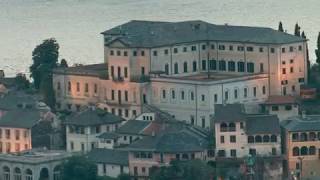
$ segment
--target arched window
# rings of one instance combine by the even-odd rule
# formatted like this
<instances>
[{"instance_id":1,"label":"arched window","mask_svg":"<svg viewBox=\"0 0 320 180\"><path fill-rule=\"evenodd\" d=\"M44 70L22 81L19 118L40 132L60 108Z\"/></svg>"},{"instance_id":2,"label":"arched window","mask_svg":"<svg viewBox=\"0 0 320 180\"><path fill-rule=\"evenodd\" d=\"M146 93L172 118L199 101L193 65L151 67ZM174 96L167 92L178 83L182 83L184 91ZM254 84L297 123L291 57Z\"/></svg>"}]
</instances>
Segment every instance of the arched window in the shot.
<instances>
[{"instance_id":1,"label":"arched window","mask_svg":"<svg viewBox=\"0 0 320 180\"><path fill-rule=\"evenodd\" d=\"M317 137L315 132L310 132L309 135L309 140L314 141L315 141Z\"/></svg>"},{"instance_id":2,"label":"arched window","mask_svg":"<svg viewBox=\"0 0 320 180\"><path fill-rule=\"evenodd\" d=\"M277 142L277 136L275 135L271 135L271 142Z\"/></svg>"},{"instance_id":3,"label":"arched window","mask_svg":"<svg viewBox=\"0 0 320 180\"><path fill-rule=\"evenodd\" d=\"M225 71L226 69L226 62L224 60L220 60L219 63L219 70L221 71Z\"/></svg>"},{"instance_id":4,"label":"arched window","mask_svg":"<svg viewBox=\"0 0 320 180\"><path fill-rule=\"evenodd\" d=\"M254 136L248 136L248 143L254 143Z\"/></svg>"},{"instance_id":5,"label":"arched window","mask_svg":"<svg viewBox=\"0 0 320 180\"><path fill-rule=\"evenodd\" d=\"M293 156L299 156L300 155L300 151L298 147L294 147L292 151Z\"/></svg>"},{"instance_id":6,"label":"arched window","mask_svg":"<svg viewBox=\"0 0 320 180\"><path fill-rule=\"evenodd\" d=\"M25 175L26 179L24 180L33 180L33 174L32 170L28 169L25 171Z\"/></svg>"},{"instance_id":7,"label":"arched window","mask_svg":"<svg viewBox=\"0 0 320 180\"><path fill-rule=\"evenodd\" d=\"M229 126L229 131L236 131L236 127L235 123L230 123Z\"/></svg>"},{"instance_id":8,"label":"arched window","mask_svg":"<svg viewBox=\"0 0 320 180\"><path fill-rule=\"evenodd\" d=\"M264 135L263 138L263 142L270 142L270 138L269 135Z\"/></svg>"},{"instance_id":9,"label":"arched window","mask_svg":"<svg viewBox=\"0 0 320 180\"><path fill-rule=\"evenodd\" d=\"M4 166L3 169L3 180L10 180L10 168L8 166Z\"/></svg>"},{"instance_id":10,"label":"arched window","mask_svg":"<svg viewBox=\"0 0 320 180\"><path fill-rule=\"evenodd\" d=\"M309 155L315 155L316 154L316 150L315 146L310 146L309 149Z\"/></svg>"},{"instance_id":11,"label":"arched window","mask_svg":"<svg viewBox=\"0 0 320 180\"><path fill-rule=\"evenodd\" d=\"M228 71L230 71L234 72L235 70L235 62L233 61L228 61Z\"/></svg>"},{"instance_id":12,"label":"arched window","mask_svg":"<svg viewBox=\"0 0 320 180\"><path fill-rule=\"evenodd\" d=\"M220 126L220 131L222 132L226 132L227 130L227 124L225 123L221 123Z\"/></svg>"},{"instance_id":13,"label":"arched window","mask_svg":"<svg viewBox=\"0 0 320 180\"><path fill-rule=\"evenodd\" d=\"M257 143L261 143L262 141L262 137L260 135L256 135L258 136L255 136L255 142Z\"/></svg>"},{"instance_id":14,"label":"arched window","mask_svg":"<svg viewBox=\"0 0 320 180\"><path fill-rule=\"evenodd\" d=\"M303 146L300 151L300 153L303 157L303 155L308 155L308 148L305 146Z\"/></svg>"},{"instance_id":15,"label":"arched window","mask_svg":"<svg viewBox=\"0 0 320 180\"><path fill-rule=\"evenodd\" d=\"M169 75L169 65L167 64L165 64L165 74L168 75Z\"/></svg>"},{"instance_id":16,"label":"arched window","mask_svg":"<svg viewBox=\"0 0 320 180\"><path fill-rule=\"evenodd\" d=\"M174 74L178 74L179 72L178 67L178 63L175 63L174 66Z\"/></svg>"},{"instance_id":17,"label":"arched window","mask_svg":"<svg viewBox=\"0 0 320 180\"><path fill-rule=\"evenodd\" d=\"M53 180L61 180L61 165L60 167L59 165L55 167L53 171Z\"/></svg>"},{"instance_id":18,"label":"arched window","mask_svg":"<svg viewBox=\"0 0 320 180\"><path fill-rule=\"evenodd\" d=\"M14 180L22 180L22 177L20 168L16 167L14 170L14 175L13 173Z\"/></svg>"},{"instance_id":19,"label":"arched window","mask_svg":"<svg viewBox=\"0 0 320 180\"><path fill-rule=\"evenodd\" d=\"M293 133L292 136L292 141L294 141L294 142L299 140L299 134L297 133Z\"/></svg>"},{"instance_id":20,"label":"arched window","mask_svg":"<svg viewBox=\"0 0 320 180\"><path fill-rule=\"evenodd\" d=\"M307 141L308 137L307 139L307 133L301 133L300 136L300 141Z\"/></svg>"},{"instance_id":21,"label":"arched window","mask_svg":"<svg viewBox=\"0 0 320 180\"><path fill-rule=\"evenodd\" d=\"M193 69L192 67L194 73L195 72L197 71L197 62L195 61L193 61Z\"/></svg>"},{"instance_id":22,"label":"arched window","mask_svg":"<svg viewBox=\"0 0 320 180\"><path fill-rule=\"evenodd\" d=\"M183 67L183 72L186 73L188 72L188 67L187 62L184 62Z\"/></svg>"}]
</instances>

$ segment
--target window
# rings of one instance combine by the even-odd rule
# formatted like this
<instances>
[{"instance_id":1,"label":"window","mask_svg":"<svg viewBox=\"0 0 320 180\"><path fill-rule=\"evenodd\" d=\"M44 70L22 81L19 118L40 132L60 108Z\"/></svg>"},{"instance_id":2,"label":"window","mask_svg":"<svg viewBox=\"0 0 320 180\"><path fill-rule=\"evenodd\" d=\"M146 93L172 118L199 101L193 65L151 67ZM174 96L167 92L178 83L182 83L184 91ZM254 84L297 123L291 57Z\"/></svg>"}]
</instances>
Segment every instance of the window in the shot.
<instances>
[{"instance_id":1,"label":"window","mask_svg":"<svg viewBox=\"0 0 320 180\"><path fill-rule=\"evenodd\" d=\"M183 52L187 52L187 47L183 47Z\"/></svg>"},{"instance_id":2,"label":"window","mask_svg":"<svg viewBox=\"0 0 320 180\"><path fill-rule=\"evenodd\" d=\"M292 141L295 142L299 140L299 134L297 133L293 133L292 136Z\"/></svg>"},{"instance_id":3,"label":"window","mask_svg":"<svg viewBox=\"0 0 320 180\"><path fill-rule=\"evenodd\" d=\"M304 78L299 78L298 81L299 83L303 83L304 82Z\"/></svg>"},{"instance_id":4,"label":"window","mask_svg":"<svg viewBox=\"0 0 320 180\"><path fill-rule=\"evenodd\" d=\"M207 64L206 66L206 60L202 60L202 70L206 70L206 69Z\"/></svg>"},{"instance_id":5,"label":"window","mask_svg":"<svg viewBox=\"0 0 320 180\"><path fill-rule=\"evenodd\" d=\"M229 71L233 71L234 73L235 69L235 62L233 61L229 61L228 64L228 69Z\"/></svg>"},{"instance_id":6,"label":"window","mask_svg":"<svg viewBox=\"0 0 320 180\"><path fill-rule=\"evenodd\" d=\"M214 94L214 103L217 103L218 99L218 95L216 94Z\"/></svg>"},{"instance_id":7,"label":"window","mask_svg":"<svg viewBox=\"0 0 320 180\"><path fill-rule=\"evenodd\" d=\"M292 46L290 46L289 49L290 52L293 52L294 51L294 47Z\"/></svg>"},{"instance_id":8,"label":"window","mask_svg":"<svg viewBox=\"0 0 320 180\"><path fill-rule=\"evenodd\" d=\"M196 51L197 47L196 49L196 46L192 46L191 49L192 51Z\"/></svg>"},{"instance_id":9,"label":"window","mask_svg":"<svg viewBox=\"0 0 320 180\"><path fill-rule=\"evenodd\" d=\"M196 72L197 70L197 62L195 61L193 61L193 72Z\"/></svg>"},{"instance_id":10,"label":"window","mask_svg":"<svg viewBox=\"0 0 320 180\"><path fill-rule=\"evenodd\" d=\"M85 93L88 93L89 91L89 87L88 83L85 83Z\"/></svg>"},{"instance_id":11,"label":"window","mask_svg":"<svg viewBox=\"0 0 320 180\"><path fill-rule=\"evenodd\" d=\"M201 101L203 101L204 103L205 99L205 95L203 93L201 96Z\"/></svg>"},{"instance_id":12,"label":"window","mask_svg":"<svg viewBox=\"0 0 320 180\"><path fill-rule=\"evenodd\" d=\"M193 126L195 124L195 120L193 115L191 115L190 118L190 122Z\"/></svg>"},{"instance_id":13,"label":"window","mask_svg":"<svg viewBox=\"0 0 320 180\"><path fill-rule=\"evenodd\" d=\"M110 50L110 56L113 56L114 55L114 51L112 50Z\"/></svg>"},{"instance_id":14,"label":"window","mask_svg":"<svg viewBox=\"0 0 320 180\"><path fill-rule=\"evenodd\" d=\"M247 62L247 72L253 73L254 71L254 63L249 62L248 64Z\"/></svg>"},{"instance_id":15,"label":"window","mask_svg":"<svg viewBox=\"0 0 320 180\"><path fill-rule=\"evenodd\" d=\"M211 46L212 51L213 50L215 49L215 45L213 43Z\"/></svg>"},{"instance_id":16,"label":"window","mask_svg":"<svg viewBox=\"0 0 320 180\"><path fill-rule=\"evenodd\" d=\"M157 56L157 51L153 51L153 56Z\"/></svg>"},{"instance_id":17,"label":"window","mask_svg":"<svg viewBox=\"0 0 320 180\"><path fill-rule=\"evenodd\" d=\"M260 63L260 72L264 72L264 64L262 63Z\"/></svg>"},{"instance_id":18,"label":"window","mask_svg":"<svg viewBox=\"0 0 320 180\"><path fill-rule=\"evenodd\" d=\"M254 50L254 48L250 46L248 46L247 49L248 52L253 52Z\"/></svg>"},{"instance_id":19,"label":"window","mask_svg":"<svg viewBox=\"0 0 320 180\"><path fill-rule=\"evenodd\" d=\"M209 60L209 69L212 70L216 70L217 68L216 60Z\"/></svg>"},{"instance_id":20,"label":"window","mask_svg":"<svg viewBox=\"0 0 320 180\"><path fill-rule=\"evenodd\" d=\"M247 93L248 95L247 89L248 88L244 88L244 98L247 98Z\"/></svg>"},{"instance_id":21,"label":"window","mask_svg":"<svg viewBox=\"0 0 320 180\"><path fill-rule=\"evenodd\" d=\"M248 136L248 143L254 143L254 136Z\"/></svg>"},{"instance_id":22,"label":"window","mask_svg":"<svg viewBox=\"0 0 320 180\"><path fill-rule=\"evenodd\" d=\"M165 64L165 74L168 75L169 75L169 65L167 64Z\"/></svg>"},{"instance_id":23,"label":"window","mask_svg":"<svg viewBox=\"0 0 320 180\"><path fill-rule=\"evenodd\" d=\"M206 127L205 118L206 117L202 117L201 119L202 121L202 128L205 128Z\"/></svg>"},{"instance_id":24,"label":"window","mask_svg":"<svg viewBox=\"0 0 320 180\"><path fill-rule=\"evenodd\" d=\"M171 93L171 98L174 99L175 99L175 90L172 90Z\"/></svg>"},{"instance_id":25,"label":"window","mask_svg":"<svg viewBox=\"0 0 320 180\"><path fill-rule=\"evenodd\" d=\"M220 143L224 143L224 136L220 136Z\"/></svg>"},{"instance_id":26,"label":"window","mask_svg":"<svg viewBox=\"0 0 320 180\"><path fill-rule=\"evenodd\" d=\"M259 50L259 52L264 52L264 48L262 47L260 47Z\"/></svg>"},{"instance_id":27,"label":"window","mask_svg":"<svg viewBox=\"0 0 320 180\"><path fill-rule=\"evenodd\" d=\"M273 106L271 107L272 111L279 111L279 107L277 106Z\"/></svg>"},{"instance_id":28,"label":"window","mask_svg":"<svg viewBox=\"0 0 320 180\"><path fill-rule=\"evenodd\" d=\"M315 155L316 154L316 150L315 146L310 146L309 149L309 155Z\"/></svg>"},{"instance_id":29,"label":"window","mask_svg":"<svg viewBox=\"0 0 320 180\"><path fill-rule=\"evenodd\" d=\"M185 99L185 95L184 91L181 91L181 100L184 100Z\"/></svg>"},{"instance_id":30,"label":"window","mask_svg":"<svg viewBox=\"0 0 320 180\"><path fill-rule=\"evenodd\" d=\"M250 148L249 150L249 154L253 156L257 155L256 154L256 149Z\"/></svg>"},{"instance_id":31,"label":"window","mask_svg":"<svg viewBox=\"0 0 320 180\"><path fill-rule=\"evenodd\" d=\"M268 135L264 135L263 138L263 142L270 142L270 137Z\"/></svg>"},{"instance_id":32,"label":"window","mask_svg":"<svg viewBox=\"0 0 320 180\"><path fill-rule=\"evenodd\" d=\"M10 129L5 129L5 135L6 139L10 139L11 138L10 135Z\"/></svg>"},{"instance_id":33,"label":"window","mask_svg":"<svg viewBox=\"0 0 320 180\"><path fill-rule=\"evenodd\" d=\"M190 95L191 102L192 101L194 100L194 92L191 92Z\"/></svg>"},{"instance_id":34,"label":"window","mask_svg":"<svg viewBox=\"0 0 320 180\"><path fill-rule=\"evenodd\" d=\"M145 52L142 50L141 52L141 56L145 56Z\"/></svg>"},{"instance_id":35,"label":"window","mask_svg":"<svg viewBox=\"0 0 320 180\"><path fill-rule=\"evenodd\" d=\"M141 67L141 75L145 75L145 68L143 67Z\"/></svg>"},{"instance_id":36,"label":"window","mask_svg":"<svg viewBox=\"0 0 320 180\"><path fill-rule=\"evenodd\" d=\"M275 53L275 48L270 48L270 52L273 53Z\"/></svg>"},{"instance_id":37,"label":"window","mask_svg":"<svg viewBox=\"0 0 320 180\"><path fill-rule=\"evenodd\" d=\"M302 46L300 44L298 49L300 50L298 51L302 51Z\"/></svg>"},{"instance_id":38,"label":"window","mask_svg":"<svg viewBox=\"0 0 320 180\"><path fill-rule=\"evenodd\" d=\"M294 68L292 67L290 67L290 73L294 73Z\"/></svg>"},{"instance_id":39,"label":"window","mask_svg":"<svg viewBox=\"0 0 320 180\"><path fill-rule=\"evenodd\" d=\"M299 156L300 155L300 151L298 147L294 147L292 150L292 155L295 156Z\"/></svg>"},{"instance_id":40,"label":"window","mask_svg":"<svg viewBox=\"0 0 320 180\"><path fill-rule=\"evenodd\" d=\"M98 88L97 84L94 84L94 93L97 94L98 92Z\"/></svg>"},{"instance_id":41,"label":"window","mask_svg":"<svg viewBox=\"0 0 320 180\"><path fill-rule=\"evenodd\" d=\"M117 56L121 56L121 51L119 49L117 52Z\"/></svg>"},{"instance_id":42,"label":"window","mask_svg":"<svg viewBox=\"0 0 320 180\"><path fill-rule=\"evenodd\" d=\"M175 63L174 66L174 74L178 74L179 73L178 68L178 63Z\"/></svg>"},{"instance_id":43,"label":"window","mask_svg":"<svg viewBox=\"0 0 320 180\"><path fill-rule=\"evenodd\" d=\"M238 67L238 72L244 72L245 71L245 67L244 62L239 62L237 63Z\"/></svg>"},{"instance_id":44,"label":"window","mask_svg":"<svg viewBox=\"0 0 320 180\"><path fill-rule=\"evenodd\" d=\"M266 87L264 85L262 88L262 94L265 95L266 93Z\"/></svg>"},{"instance_id":45,"label":"window","mask_svg":"<svg viewBox=\"0 0 320 180\"><path fill-rule=\"evenodd\" d=\"M219 50L225 50L225 45L219 45Z\"/></svg>"},{"instance_id":46,"label":"window","mask_svg":"<svg viewBox=\"0 0 320 180\"><path fill-rule=\"evenodd\" d=\"M163 89L162 92L162 99L165 99L166 97L166 90Z\"/></svg>"},{"instance_id":47,"label":"window","mask_svg":"<svg viewBox=\"0 0 320 180\"><path fill-rule=\"evenodd\" d=\"M188 71L188 67L187 62L184 62L183 67L184 74L185 73L189 72Z\"/></svg>"},{"instance_id":48,"label":"window","mask_svg":"<svg viewBox=\"0 0 320 180\"><path fill-rule=\"evenodd\" d=\"M300 153L301 156L308 155L308 148L306 146L303 146L302 148L301 146Z\"/></svg>"},{"instance_id":49,"label":"window","mask_svg":"<svg viewBox=\"0 0 320 180\"><path fill-rule=\"evenodd\" d=\"M277 136L275 135L271 135L271 142L277 142Z\"/></svg>"},{"instance_id":50,"label":"window","mask_svg":"<svg viewBox=\"0 0 320 180\"><path fill-rule=\"evenodd\" d=\"M137 51L133 51L133 56L137 56Z\"/></svg>"},{"instance_id":51,"label":"window","mask_svg":"<svg viewBox=\"0 0 320 180\"><path fill-rule=\"evenodd\" d=\"M219 63L219 70L224 71L226 70L226 62L224 60L220 60Z\"/></svg>"},{"instance_id":52,"label":"window","mask_svg":"<svg viewBox=\"0 0 320 180\"><path fill-rule=\"evenodd\" d=\"M282 68L282 74L286 74L286 68Z\"/></svg>"},{"instance_id":53,"label":"window","mask_svg":"<svg viewBox=\"0 0 320 180\"><path fill-rule=\"evenodd\" d=\"M231 44L229 47L230 52L231 51L233 51L233 46Z\"/></svg>"},{"instance_id":54,"label":"window","mask_svg":"<svg viewBox=\"0 0 320 180\"><path fill-rule=\"evenodd\" d=\"M262 141L262 137L260 135L256 135L258 136L255 136L255 142L257 143L261 143Z\"/></svg>"},{"instance_id":55,"label":"window","mask_svg":"<svg viewBox=\"0 0 320 180\"><path fill-rule=\"evenodd\" d=\"M232 157L236 157L237 155L236 154L236 150L235 149L231 149L230 152L230 156Z\"/></svg>"},{"instance_id":56,"label":"window","mask_svg":"<svg viewBox=\"0 0 320 180\"><path fill-rule=\"evenodd\" d=\"M128 56L128 52L126 51L124 51L124 56Z\"/></svg>"},{"instance_id":57,"label":"window","mask_svg":"<svg viewBox=\"0 0 320 180\"><path fill-rule=\"evenodd\" d=\"M111 92L111 99L114 100L115 100L115 91L113 89Z\"/></svg>"},{"instance_id":58,"label":"window","mask_svg":"<svg viewBox=\"0 0 320 180\"><path fill-rule=\"evenodd\" d=\"M206 45L202 45L202 50L206 50Z\"/></svg>"},{"instance_id":59,"label":"window","mask_svg":"<svg viewBox=\"0 0 320 180\"><path fill-rule=\"evenodd\" d=\"M78 81L76 84L76 88L77 92L80 92L80 83Z\"/></svg>"},{"instance_id":60,"label":"window","mask_svg":"<svg viewBox=\"0 0 320 180\"><path fill-rule=\"evenodd\" d=\"M239 51L244 51L244 47L242 46L238 46L237 49Z\"/></svg>"},{"instance_id":61,"label":"window","mask_svg":"<svg viewBox=\"0 0 320 180\"><path fill-rule=\"evenodd\" d=\"M124 77L127 78L128 76L128 68L126 67L124 67Z\"/></svg>"},{"instance_id":62,"label":"window","mask_svg":"<svg viewBox=\"0 0 320 180\"><path fill-rule=\"evenodd\" d=\"M70 91L71 93L71 82L69 80L68 85L68 89L67 87L69 93Z\"/></svg>"},{"instance_id":63,"label":"window","mask_svg":"<svg viewBox=\"0 0 320 180\"><path fill-rule=\"evenodd\" d=\"M224 97L225 95L224 99L225 97L225 101L228 101L229 92L227 91L225 91Z\"/></svg>"},{"instance_id":64,"label":"window","mask_svg":"<svg viewBox=\"0 0 320 180\"><path fill-rule=\"evenodd\" d=\"M168 49L165 49L164 52L165 55L168 55L168 51L169 53Z\"/></svg>"},{"instance_id":65,"label":"window","mask_svg":"<svg viewBox=\"0 0 320 180\"><path fill-rule=\"evenodd\" d=\"M15 130L15 138L16 140L20 140L20 131L19 130Z\"/></svg>"},{"instance_id":66,"label":"window","mask_svg":"<svg viewBox=\"0 0 320 180\"><path fill-rule=\"evenodd\" d=\"M288 111L292 110L292 106L290 105L286 105L285 108L286 111Z\"/></svg>"},{"instance_id":67,"label":"window","mask_svg":"<svg viewBox=\"0 0 320 180\"><path fill-rule=\"evenodd\" d=\"M282 48L282 53L285 53L286 51L286 49L284 48Z\"/></svg>"},{"instance_id":68,"label":"window","mask_svg":"<svg viewBox=\"0 0 320 180\"><path fill-rule=\"evenodd\" d=\"M276 148L272 148L272 155L277 155L277 149Z\"/></svg>"},{"instance_id":69,"label":"window","mask_svg":"<svg viewBox=\"0 0 320 180\"><path fill-rule=\"evenodd\" d=\"M114 66L111 66L111 77L114 77Z\"/></svg>"},{"instance_id":70,"label":"window","mask_svg":"<svg viewBox=\"0 0 320 180\"><path fill-rule=\"evenodd\" d=\"M125 101L128 102L128 91L125 91Z\"/></svg>"},{"instance_id":71,"label":"window","mask_svg":"<svg viewBox=\"0 0 320 180\"><path fill-rule=\"evenodd\" d=\"M174 52L175 54L178 53L178 48L174 48Z\"/></svg>"},{"instance_id":72,"label":"window","mask_svg":"<svg viewBox=\"0 0 320 180\"><path fill-rule=\"evenodd\" d=\"M230 142L232 143L236 143L236 136L232 135L231 137L230 135Z\"/></svg>"},{"instance_id":73,"label":"window","mask_svg":"<svg viewBox=\"0 0 320 180\"><path fill-rule=\"evenodd\" d=\"M234 99L237 99L238 97L238 89L235 89L234 92Z\"/></svg>"},{"instance_id":74,"label":"window","mask_svg":"<svg viewBox=\"0 0 320 180\"><path fill-rule=\"evenodd\" d=\"M129 115L129 110L127 109L125 109L125 117L128 117Z\"/></svg>"},{"instance_id":75,"label":"window","mask_svg":"<svg viewBox=\"0 0 320 180\"><path fill-rule=\"evenodd\" d=\"M257 88L255 87L253 87L253 96L256 97L256 94L257 90L256 92Z\"/></svg>"}]
</instances>

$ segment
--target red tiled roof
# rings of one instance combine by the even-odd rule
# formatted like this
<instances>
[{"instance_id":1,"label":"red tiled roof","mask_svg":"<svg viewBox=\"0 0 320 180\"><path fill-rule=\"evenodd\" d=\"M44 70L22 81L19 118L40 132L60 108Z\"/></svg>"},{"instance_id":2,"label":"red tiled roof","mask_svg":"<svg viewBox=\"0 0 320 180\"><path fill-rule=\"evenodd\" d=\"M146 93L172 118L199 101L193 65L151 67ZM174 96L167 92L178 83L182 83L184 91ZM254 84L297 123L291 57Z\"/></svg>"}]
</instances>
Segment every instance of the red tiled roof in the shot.
<instances>
[{"instance_id":1,"label":"red tiled roof","mask_svg":"<svg viewBox=\"0 0 320 180\"><path fill-rule=\"evenodd\" d=\"M268 100L264 103L262 103L268 105L279 104L294 104L298 103L296 98L293 96L269 96Z\"/></svg>"}]
</instances>

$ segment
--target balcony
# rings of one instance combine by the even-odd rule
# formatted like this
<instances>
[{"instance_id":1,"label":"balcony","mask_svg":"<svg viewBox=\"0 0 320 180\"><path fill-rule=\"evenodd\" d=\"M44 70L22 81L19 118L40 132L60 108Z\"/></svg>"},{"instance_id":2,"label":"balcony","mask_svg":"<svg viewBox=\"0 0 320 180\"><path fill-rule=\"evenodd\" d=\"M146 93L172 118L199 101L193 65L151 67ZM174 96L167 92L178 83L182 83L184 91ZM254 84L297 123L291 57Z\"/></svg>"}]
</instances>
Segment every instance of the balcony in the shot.
<instances>
[{"instance_id":1,"label":"balcony","mask_svg":"<svg viewBox=\"0 0 320 180\"><path fill-rule=\"evenodd\" d=\"M115 82L123 82L124 80L124 78L122 77L114 77L111 79Z\"/></svg>"},{"instance_id":2,"label":"balcony","mask_svg":"<svg viewBox=\"0 0 320 180\"><path fill-rule=\"evenodd\" d=\"M145 75L142 75L138 76L132 76L130 80L132 81L130 82L134 82L141 83L150 82L150 76Z\"/></svg>"}]
</instances>

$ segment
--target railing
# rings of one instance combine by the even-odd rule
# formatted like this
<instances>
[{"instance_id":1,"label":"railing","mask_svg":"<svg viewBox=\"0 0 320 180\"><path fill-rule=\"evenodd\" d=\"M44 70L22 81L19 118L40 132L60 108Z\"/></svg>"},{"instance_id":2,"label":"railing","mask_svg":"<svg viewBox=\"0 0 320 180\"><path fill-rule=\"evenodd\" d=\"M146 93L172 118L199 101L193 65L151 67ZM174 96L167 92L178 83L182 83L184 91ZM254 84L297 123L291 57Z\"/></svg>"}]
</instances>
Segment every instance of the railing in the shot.
<instances>
[{"instance_id":1,"label":"railing","mask_svg":"<svg viewBox=\"0 0 320 180\"><path fill-rule=\"evenodd\" d=\"M139 83L150 82L150 76L145 75L142 75L138 76L132 76L130 80L132 81L130 82L135 82Z\"/></svg>"}]
</instances>

